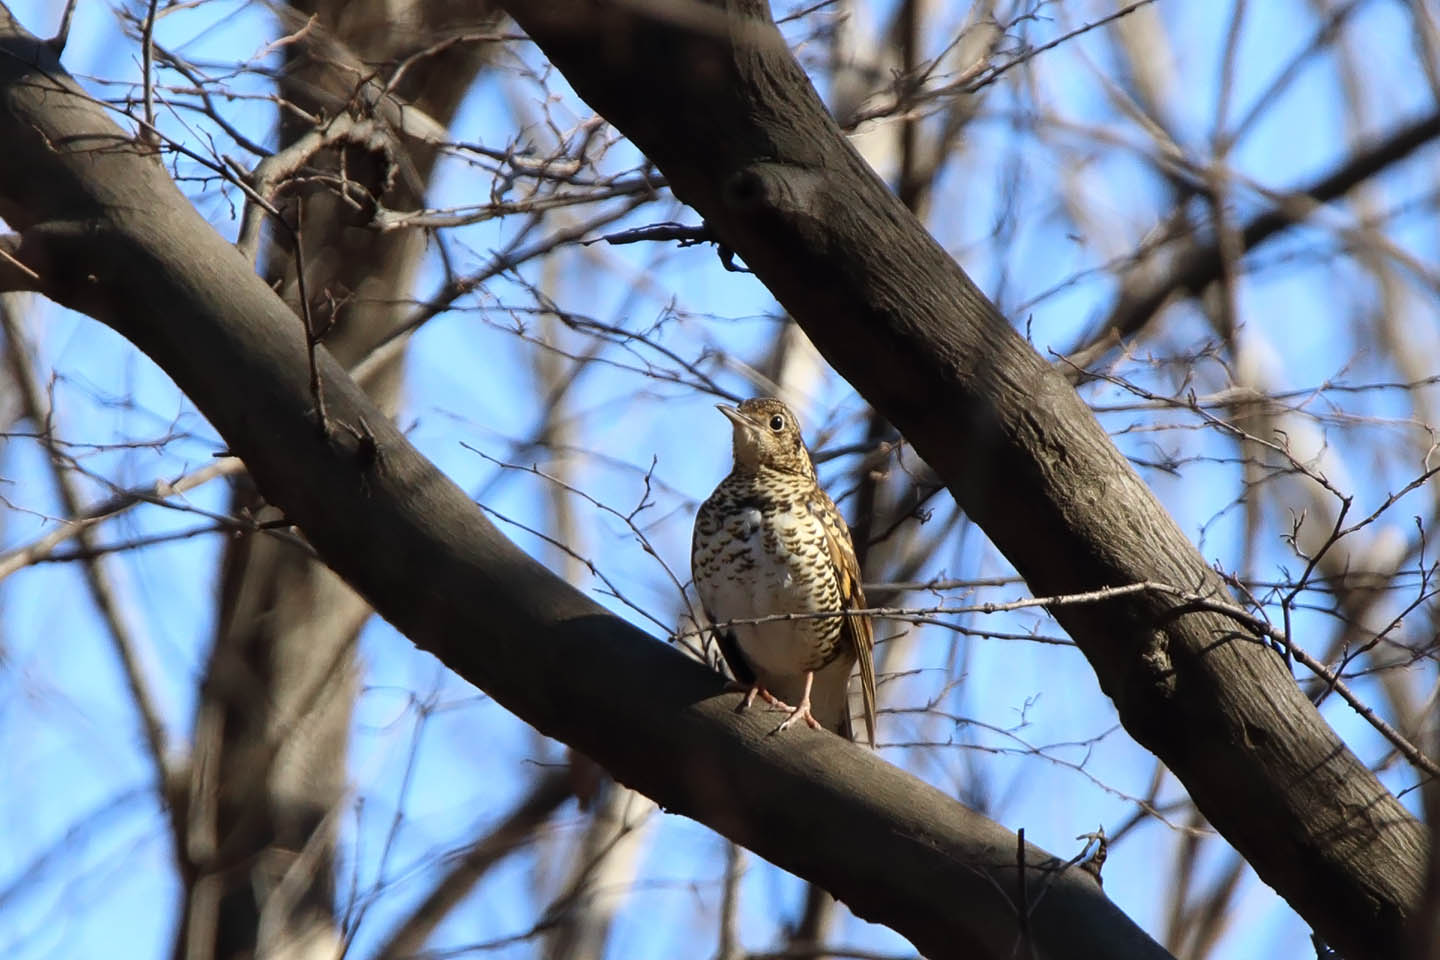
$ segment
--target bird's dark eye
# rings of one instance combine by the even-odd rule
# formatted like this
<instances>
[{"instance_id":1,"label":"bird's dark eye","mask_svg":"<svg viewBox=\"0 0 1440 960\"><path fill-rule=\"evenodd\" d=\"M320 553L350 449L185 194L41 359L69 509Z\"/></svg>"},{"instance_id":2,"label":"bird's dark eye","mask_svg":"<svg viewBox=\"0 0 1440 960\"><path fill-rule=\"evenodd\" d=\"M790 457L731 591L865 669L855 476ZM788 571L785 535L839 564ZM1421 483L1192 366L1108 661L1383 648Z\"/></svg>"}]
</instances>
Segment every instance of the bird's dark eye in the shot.
<instances>
[{"instance_id":1,"label":"bird's dark eye","mask_svg":"<svg viewBox=\"0 0 1440 960\"><path fill-rule=\"evenodd\" d=\"M777 414L772 417L769 422L769 426L772 431L779 432L785 428L785 420L783 416Z\"/></svg>"}]
</instances>

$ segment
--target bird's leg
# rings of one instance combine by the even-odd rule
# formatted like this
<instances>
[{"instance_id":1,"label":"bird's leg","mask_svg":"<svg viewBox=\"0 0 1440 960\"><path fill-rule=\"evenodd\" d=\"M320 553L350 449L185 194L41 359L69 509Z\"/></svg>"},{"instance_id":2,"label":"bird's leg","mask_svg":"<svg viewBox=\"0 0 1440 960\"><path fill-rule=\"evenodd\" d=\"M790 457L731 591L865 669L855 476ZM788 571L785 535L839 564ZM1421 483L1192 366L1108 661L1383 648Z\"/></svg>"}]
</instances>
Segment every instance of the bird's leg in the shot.
<instances>
[{"instance_id":1,"label":"bird's leg","mask_svg":"<svg viewBox=\"0 0 1440 960\"><path fill-rule=\"evenodd\" d=\"M799 705L793 708L790 716L777 727L776 733L784 730L793 725L797 720L802 719L813 729L822 730L822 725L816 720L811 712L810 695L814 677L814 671L808 671L805 676L805 681L802 698Z\"/></svg>"},{"instance_id":2,"label":"bird's leg","mask_svg":"<svg viewBox=\"0 0 1440 960\"><path fill-rule=\"evenodd\" d=\"M777 698L760 683L748 684L732 680L727 685L727 690L733 692L742 692L746 694L745 698L737 709L737 712L743 712L752 706L757 696L773 707L787 711L793 710L790 706Z\"/></svg>"}]
</instances>

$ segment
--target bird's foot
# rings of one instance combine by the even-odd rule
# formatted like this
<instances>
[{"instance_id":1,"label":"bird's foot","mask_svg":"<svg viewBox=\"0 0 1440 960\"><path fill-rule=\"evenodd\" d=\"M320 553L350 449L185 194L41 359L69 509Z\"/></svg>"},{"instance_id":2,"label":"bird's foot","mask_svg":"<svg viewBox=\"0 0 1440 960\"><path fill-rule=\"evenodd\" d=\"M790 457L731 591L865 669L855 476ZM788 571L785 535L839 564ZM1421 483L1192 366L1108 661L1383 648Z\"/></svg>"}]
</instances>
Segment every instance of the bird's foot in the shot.
<instances>
[{"instance_id":1,"label":"bird's foot","mask_svg":"<svg viewBox=\"0 0 1440 960\"><path fill-rule=\"evenodd\" d=\"M778 733L792 726L799 720L803 720L810 727L818 731L824 729L818 720L813 716L808 696L799 706L792 708L789 717L777 727L774 733Z\"/></svg>"},{"instance_id":2,"label":"bird's foot","mask_svg":"<svg viewBox=\"0 0 1440 960\"><path fill-rule=\"evenodd\" d=\"M757 696L773 708L788 711L793 709L787 704L777 698L760 684L746 684L731 680L726 689L733 692L744 692L746 695L736 712L743 712L752 706Z\"/></svg>"}]
</instances>

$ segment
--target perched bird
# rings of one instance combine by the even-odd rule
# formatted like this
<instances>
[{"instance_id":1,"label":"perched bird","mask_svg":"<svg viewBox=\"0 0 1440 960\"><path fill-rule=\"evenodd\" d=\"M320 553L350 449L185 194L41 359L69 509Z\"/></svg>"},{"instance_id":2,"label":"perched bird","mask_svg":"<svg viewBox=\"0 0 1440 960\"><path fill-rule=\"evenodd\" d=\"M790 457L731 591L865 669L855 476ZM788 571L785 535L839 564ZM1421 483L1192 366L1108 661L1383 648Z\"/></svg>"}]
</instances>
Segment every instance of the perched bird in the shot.
<instances>
[{"instance_id":1,"label":"perched bird","mask_svg":"<svg viewBox=\"0 0 1440 960\"><path fill-rule=\"evenodd\" d=\"M848 527L833 502L819 486L796 419L785 403L773 398L753 398L736 407L716 405L733 425L733 469L698 510L692 542L692 572L697 592L716 633L718 645L738 683L749 689L742 710L758 696L791 712L776 732L800 720L854 739L848 699L849 673L858 658L868 743L874 747L876 698L872 626L868 616L839 616L729 624L733 621L787 614L809 614L865 608L859 570Z\"/></svg>"}]
</instances>

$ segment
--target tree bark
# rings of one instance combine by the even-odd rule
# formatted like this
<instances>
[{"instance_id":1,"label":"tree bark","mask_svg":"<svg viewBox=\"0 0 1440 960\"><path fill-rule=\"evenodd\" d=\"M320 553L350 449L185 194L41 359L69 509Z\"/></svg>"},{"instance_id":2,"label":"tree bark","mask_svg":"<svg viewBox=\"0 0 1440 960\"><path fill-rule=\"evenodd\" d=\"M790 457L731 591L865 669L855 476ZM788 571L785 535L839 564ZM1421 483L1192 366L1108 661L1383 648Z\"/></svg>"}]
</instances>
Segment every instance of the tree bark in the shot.
<instances>
[{"instance_id":1,"label":"tree bark","mask_svg":"<svg viewBox=\"0 0 1440 960\"><path fill-rule=\"evenodd\" d=\"M848 144L774 27L764 0L641 3L528 0L505 5L582 97L638 146L665 174L672 188L765 283L837 370L913 443L918 453L945 478L956 500L1040 595L1061 595L1153 580L1233 605L1224 585L1115 447L1078 395L1020 336ZM1299 690L1281 658L1234 619L1151 591L1052 611L1088 657L1128 732L1179 776L1206 817L1329 943L1351 958L1397 956L1403 948L1405 921L1423 890L1428 834L1341 741Z\"/></svg>"},{"instance_id":2,"label":"tree bark","mask_svg":"<svg viewBox=\"0 0 1440 960\"><path fill-rule=\"evenodd\" d=\"M464 493L419 455L322 349L316 357L328 415L320 417L300 321L181 195L146 145L130 140L64 72L49 45L28 35L0 10L0 214L19 235L1 238L0 287L33 289L115 327L171 375L249 468L263 495L301 529L327 563L408 636L537 728L580 749L669 810L697 818L787 869L828 887L860 916L892 926L929 956L1008 957L1032 944L1038 956L1167 957L1115 907L1088 875L1028 846L1019 871L1015 836L854 744L806 729L769 737L772 721L760 711L738 715L720 676L638 631L562 582L498 534Z\"/></svg>"}]
</instances>

